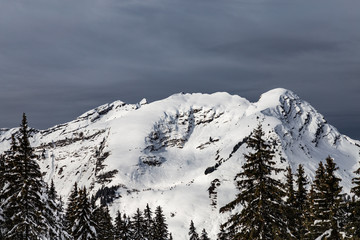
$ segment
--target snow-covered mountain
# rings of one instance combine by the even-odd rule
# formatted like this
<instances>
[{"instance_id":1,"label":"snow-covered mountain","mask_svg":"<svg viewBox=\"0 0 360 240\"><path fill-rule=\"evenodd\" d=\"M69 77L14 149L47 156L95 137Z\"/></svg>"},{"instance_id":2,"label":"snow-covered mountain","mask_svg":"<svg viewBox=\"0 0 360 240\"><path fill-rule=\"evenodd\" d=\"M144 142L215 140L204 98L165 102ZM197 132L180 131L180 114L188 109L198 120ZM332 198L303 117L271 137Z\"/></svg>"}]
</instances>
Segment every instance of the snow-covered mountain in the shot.
<instances>
[{"instance_id":1,"label":"snow-covered mountain","mask_svg":"<svg viewBox=\"0 0 360 240\"><path fill-rule=\"evenodd\" d=\"M249 151L244 143L251 132L260 122L263 126L267 136L278 141L276 153L279 166L286 167L289 163L294 171L301 162L311 178L319 162L329 156L333 157L339 167L338 174L343 180L344 191L349 192L354 169L358 168L360 142L340 134L335 127L329 125L321 114L291 91L284 89L275 89L261 95L258 102L252 103L245 99L228 93L200 94L176 94L166 99L150 103L143 100L137 104L129 104L119 101L103 105L85 113L73 121L44 130L33 130L32 144L39 156L39 162L46 181L53 179L60 194L66 199L74 183L87 186L94 195L102 186L117 188L116 200L110 205L113 214L118 210L132 214L138 208L143 209L147 202L153 209L160 204L163 208L171 231L175 239L186 239L190 220L193 220L198 230L205 228L214 240L220 223L229 215L220 215L218 209L235 198L236 192L233 179L240 170L244 161L243 154ZM14 129L0 129L0 152L9 149L11 135L18 131Z\"/></svg>"}]
</instances>

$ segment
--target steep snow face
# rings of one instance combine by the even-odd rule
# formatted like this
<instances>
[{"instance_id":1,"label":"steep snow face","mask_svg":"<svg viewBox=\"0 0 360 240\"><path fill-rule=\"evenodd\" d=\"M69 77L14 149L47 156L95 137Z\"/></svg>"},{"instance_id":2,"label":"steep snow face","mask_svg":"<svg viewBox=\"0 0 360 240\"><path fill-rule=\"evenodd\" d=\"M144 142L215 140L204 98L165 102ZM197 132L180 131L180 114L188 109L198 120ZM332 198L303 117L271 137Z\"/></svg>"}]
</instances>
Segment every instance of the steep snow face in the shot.
<instances>
[{"instance_id":1,"label":"steep snow face","mask_svg":"<svg viewBox=\"0 0 360 240\"><path fill-rule=\"evenodd\" d=\"M198 230L206 228L210 236L215 240L219 225L228 215L219 213L219 208L235 198L236 190L233 180L244 162L243 154L250 150L246 148L246 139L254 128L261 122L267 137L277 141L276 158L280 167L285 167L290 164L294 171L300 163L304 165L306 171L311 178L319 162L324 160L328 155L332 156L339 167L338 174L343 180L344 191L349 192L354 171L358 166L360 143L342 135L332 126L308 103L302 100L294 93L285 89L275 89L261 95L258 102L252 103L241 97L225 93L203 94L177 94L160 101L149 103L144 100L137 104L126 104L120 101L104 105L85 113L74 121L56 126L47 130L33 130L32 144L39 156L39 162L46 181L54 180L58 191L66 199L74 182L89 187L93 195L104 186L117 188L117 197L111 205L111 210L113 214L118 210L131 214L138 208L143 209L147 202L153 209L160 204L163 208L169 224L169 228L175 239L186 239L190 220L193 220ZM8 150L11 134L16 134L17 129L1 129L0 134L0 151Z\"/></svg>"}]
</instances>

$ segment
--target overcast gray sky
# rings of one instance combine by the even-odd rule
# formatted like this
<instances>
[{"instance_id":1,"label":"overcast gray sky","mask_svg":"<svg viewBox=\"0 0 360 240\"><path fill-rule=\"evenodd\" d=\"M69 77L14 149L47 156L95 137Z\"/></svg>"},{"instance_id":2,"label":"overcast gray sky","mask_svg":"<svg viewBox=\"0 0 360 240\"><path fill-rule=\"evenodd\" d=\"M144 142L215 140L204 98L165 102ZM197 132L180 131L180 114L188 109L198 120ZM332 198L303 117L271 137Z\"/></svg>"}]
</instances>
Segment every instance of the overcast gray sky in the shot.
<instances>
[{"instance_id":1,"label":"overcast gray sky","mask_svg":"<svg viewBox=\"0 0 360 240\"><path fill-rule=\"evenodd\" d=\"M360 139L360 93L360 0L158 0L0 0L0 127L5 128L19 126L22 112L26 112L31 126L42 129L71 120L84 112L102 104L118 100L134 104L145 97L150 101L158 100L178 92L210 92L225 91L256 101L262 93L276 87L288 88L313 105L328 121L342 132L356 139Z\"/></svg>"}]
</instances>

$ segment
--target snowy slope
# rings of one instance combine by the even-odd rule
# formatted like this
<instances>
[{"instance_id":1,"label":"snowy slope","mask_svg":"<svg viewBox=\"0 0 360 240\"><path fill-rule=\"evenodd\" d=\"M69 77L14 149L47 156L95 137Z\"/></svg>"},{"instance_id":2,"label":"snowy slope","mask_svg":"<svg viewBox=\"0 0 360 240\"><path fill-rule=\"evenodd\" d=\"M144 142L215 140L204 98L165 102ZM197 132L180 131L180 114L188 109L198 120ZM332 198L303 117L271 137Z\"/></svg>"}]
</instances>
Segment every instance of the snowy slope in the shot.
<instances>
[{"instance_id":1,"label":"snowy slope","mask_svg":"<svg viewBox=\"0 0 360 240\"><path fill-rule=\"evenodd\" d=\"M152 209L159 205L163 206L174 239L186 239L190 220L193 220L199 232L204 227L214 240L220 224L228 215L219 215L218 209L234 198L236 193L233 178L240 169L243 162L243 154L248 151L244 142L246 138L260 121L268 137L279 141L276 152L279 165L284 167L290 164L294 171L299 163L303 164L310 178L320 161L331 155L340 168L338 172L343 181L344 191L349 192L353 172L358 166L360 143L341 134L332 126L309 104L287 89L275 89L261 95L258 102L252 103L241 97L225 93L203 94L176 94L166 99L148 104L145 99L137 104L126 104L120 101L104 105L85 113L73 121L45 130L34 130L32 143L40 157L39 162L46 181L54 180L60 194L66 199L75 181L90 188L94 194L102 186L118 186L118 192L121 196L111 204L112 213L118 210L132 213L138 208L143 209L148 202ZM0 152L8 149L11 134L16 133L17 129L1 129L0 134Z\"/></svg>"}]
</instances>

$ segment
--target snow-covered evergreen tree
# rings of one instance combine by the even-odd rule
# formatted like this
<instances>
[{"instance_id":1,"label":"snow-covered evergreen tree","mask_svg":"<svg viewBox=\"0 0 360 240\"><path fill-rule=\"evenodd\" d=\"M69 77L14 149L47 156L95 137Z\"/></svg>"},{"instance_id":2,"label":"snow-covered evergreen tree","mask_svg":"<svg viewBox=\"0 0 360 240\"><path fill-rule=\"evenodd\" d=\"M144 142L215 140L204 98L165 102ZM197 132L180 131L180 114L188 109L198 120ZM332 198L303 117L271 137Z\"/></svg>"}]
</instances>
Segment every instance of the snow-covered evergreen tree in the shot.
<instances>
[{"instance_id":1,"label":"snow-covered evergreen tree","mask_svg":"<svg viewBox=\"0 0 360 240\"><path fill-rule=\"evenodd\" d=\"M71 235L73 235L73 226L75 225L76 211L77 206L78 202L79 194L78 190L77 183L75 182L72 190L68 198L68 202L65 214L65 225L67 232Z\"/></svg>"},{"instance_id":2,"label":"snow-covered evergreen tree","mask_svg":"<svg viewBox=\"0 0 360 240\"><path fill-rule=\"evenodd\" d=\"M158 206L155 211L154 228L154 239L159 240L167 240L168 238L169 233L168 230L168 226L166 222L165 216L164 216L162 208L159 206Z\"/></svg>"},{"instance_id":3,"label":"snow-covered evergreen tree","mask_svg":"<svg viewBox=\"0 0 360 240\"><path fill-rule=\"evenodd\" d=\"M210 240L210 238L209 238L207 233L205 229L203 229L201 235L200 240Z\"/></svg>"},{"instance_id":4,"label":"snow-covered evergreen tree","mask_svg":"<svg viewBox=\"0 0 360 240\"><path fill-rule=\"evenodd\" d=\"M30 131L28 127L26 115L24 113L17 139L13 134L12 138L10 150L6 151L1 162L1 184L0 193L1 199L0 203L3 210L3 221L2 230L5 239L67 239L65 238L60 238L60 235L67 236L62 226L62 222L58 217L58 212L56 192L54 184L52 182L50 190L44 181L32 147L29 140L30 136Z\"/></svg>"},{"instance_id":5,"label":"snow-covered evergreen tree","mask_svg":"<svg viewBox=\"0 0 360 240\"><path fill-rule=\"evenodd\" d=\"M124 224L122 230L122 236L123 236L122 240L132 239L133 233L133 225L129 216L125 216L127 215L124 212L123 218Z\"/></svg>"},{"instance_id":6,"label":"snow-covered evergreen tree","mask_svg":"<svg viewBox=\"0 0 360 240\"><path fill-rule=\"evenodd\" d=\"M307 201L305 213L305 234L303 235L303 239L308 240L313 240L315 235L312 227L315 217L315 202L316 194L314 189L314 185L313 183L310 187L310 189L307 196Z\"/></svg>"},{"instance_id":7,"label":"snow-covered evergreen tree","mask_svg":"<svg viewBox=\"0 0 360 240\"><path fill-rule=\"evenodd\" d=\"M314 190L315 194L314 203L314 217L313 222L311 226L311 236L314 238L321 236L326 232L330 235L325 239L341 239L341 235L342 227L339 223L342 217L343 211L342 209L344 205L343 198L341 194L342 188L339 183L340 183L341 179L335 176L335 172L338 168L331 157L327 157L325 167L321 161L317 170L314 182Z\"/></svg>"},{"instance_id":8,"label":"snow-covered evergreen tree","mask_svg":"<svg viewBox=\"0 0 360 240\"><path fill-rule=\"evenodd\" d=\"M325 214L328 208L325 197L326 193L325 176L325 168L322 161L320 162L318 167L315 173L315 178L313 184L313 196L310 197L313 199L313 204L310 206L313 213L313 218L310 227L310 236L313 240L319 236L329 229L328 222L328 218Z\"/></svg>"},{"instance_id":9,"label":"snow-covered evergreen tree","mask_svg":"<svg viewBox=\"0 0 360 240\"><path fill-rule=\"evenodd\" d=\"M325 170L326 168L326 184L328 187L328 192L326 196L329 207L330 205L329 213L330 225L331 233L329 239L341 239L344 231L344 227L341 223L344 217L344 208L345 204L344 199L344 194L342 194L342 186L340 186L341 179L335 175L335 171L339 169L334 161L330 156L326 158Z\"/></svg>"},{"instance_id":10,"label":"snow-covered evergreen tree","mask_svg":"<svg viewBox=\"0 0 360 240\"><path fill-rule=\"evenodd\" d=\"M120 211L117 211L114 223L114 234L115 240L118 240L122 239L121 231L122 229L123 222L122 217Z\"/></svg>"},{"instance_id":11,"label":"snow-covered evergreen tree","mask_svg":"<svg viewBox=\"0 0 360 240\"><path fill-rule=\"evenodd\" d=\"M12 217L15 212L15 209L19 206L16 204L16 197L19 193L22 185L21 163L18 157L18 144L16 139L13 134L11 138L11 143L10 150L5 152L3 158L3 163L2 186L0 195L3 200L1 203L3 214L3 232L5 236L8 231L12 229L15 223L13 222Z\"/></svg>"},{"instance_id":12,"label":"snow-covered evergreen tree","mask_svg":"<svg viewBox=\"0 0 360 240\"><path fill-rule=\"evenodd\" d=\"M133 230L132 239L135 240L144 240L145 238L145 224L143 216L143 214L140 210L139 208L138 208L132 219L132 232Z\"/></svg>"},{"instance_id":13,"label":"snow-covered evergreen tree","mask_svg":"<svg viewBox=\"0 0 360 240\"><path fill-rule=\"evenodd\" d=\"M44 213L43 213L47 221L46 232L46 238L50 240L62 240L69 239L70 235L66 232L64 221L62 206L61 200L58 198L57 194L53 180L52 179L50 186L51 187L47 189L47 204L44 208Z\"/></svg>"},{"instance_id":14,"label":"snow-covered evergreen tree","mask_svg":"<svg viewBox=\"0 0 360 240\"><path fill-rule=\"evenodd\" d=\"M52 180L51 183L50 188L47 188L48 197L47 200L47 205L44 209L44 213L45 217L50 224L47 228L47 238L50 239L57 239L57 236L59 229L58 225L57 227L58 220L56 214L57 216L57 208L56 197L57 199L54 183Z\"/></svg>"},{"instance_id":15,"label":"snow-covered evergreen tree","mask_svg":"<svg viewBox=\"0 0 360 240\"><path fill-rule=\"evenodd\" d=\"M92 240L96 239L97 235L96 230L96 225L93 221L92 210L91 205L86 188L84 187L83 189L79 190L79 195L76 207L76 211L74 221L74 225L72 228L72 234L74 238L74 239L81 240Z\"/></svg>"},{"instance_id":16,"label":"snow-covered evergreen tree","mask_svg":"<svg viewBox=\"0 0 360 240\"><path fill-rule=\"evenodd\" d=\"M308 181L305 175L304 167L300 164L299 164L296 175L296 186L297 188L295 192L295 209L296 213L295 224L297 230L295 233L295 237L298 239L304 239L306 231L306 224L308 204L307 195L307 191L306 186L308 185Z\"/></svg>"},{"instance_id":17,"label":"snow-covered evergreen tree","mask_svg":"<svg viewBox=\"0 0 360 240\"><path fill-rule=\"evenodd\" d=\"M4 200L5 200L3 195L2 194L2 189L4 188L5 178L4 180L5 168L5 163L4 156L2 155L0 155L0 239L3 239L3 235L5 232L4 220L3 209L3 205L2 207Z\"/></svg>"},{"instance_id":18,"label":"snow-covered evergreen tree","mask_svg":"<svg viewBox=\"0 0 360 240\"><path fill-rule=\"evenodd\" d=\"M153 214L151 210L151 209L147 203L145 210L144 208L144 214L145 232L145 238L149 240L154 240L154 221L152 215Z\"/></svg>"},{"instance_id":19,"label":"snow-covered evergreen tree","mask_svg":"<svg viewBox=\"0 0 360 240\"><path fill-rule=\"evenodd\" d=\"M195 227L193 222L191 219L189 230L188 236L189 234L189 240L200 240L198 233L196 231L196 227Z\"/></svg>"},{"instance_id":20,"label":"snow-covered evergreen tree","mask_svg":"<svg viewBox=\"0 0 360 240\"><path fill-rule=\"evenodd\" d=\"M94 211L95 216L94 217L96 224L97 240L113 240L114 238L114 234L111 216L110 215L109 210L107 206L100 206L100 207L95 210L97 211Z\"/></svg>"},{"instance_id":21,"label":"snow-covered evergreen tree","mask_svg":"<svg viewBox=\"0 0 360 240\"><path fill-rule=\"evenodd\" d=\"M265 135L260 124L254 129L247 142L248 147L254 150L245 155L246 162L242 167L242 171L235 176L236 186L239 192L236 196L236 199L232 201L220 209L220 212L226 212L234 209L241 203L243 206L242 210L233 214L223 225L226 229L226 234L222 236L231 239L274 239L275 236L280 239L292 239L288 233L284 209L284 203L283 198L285 194L283 183L271 177L273 173L277 173L283 170L276 167L271 143L268 143L263 137Z\"/></svg>"},{"instance_id":22,"label":"snow-covered evergreen tree","mask_svg":"<svg viewBox=\"0 0 360 240\"><path fill-rule=\"evenodd\" d=\"M58 198L57 209L58 212L57 217L59 224L60 222L60 227L58 235L60 240L70 240L72 239L70 234L67 231L65 215L64 210L64 204L61 197Z\"/></svg>"},{"instance_id":23,"label":"snow-covered evergreen tree","mask_svg":"<svg viewBox=\"0 0 360 240\"><path fill-rule=\"evenodd\" d=\"M130 240L132 236L131 222L130 220L126 215L126 214L121 215L121 214L118 210L115 220L114 234L116 240Z\"/></svg>"},{"instance_id":24,"label":"snow-covered evergreen tree","mask_svg":"<svg viewBox=\"0 0 360 240\"><path fill-rule=\"evenodd\" d=\"M359 229L360 223L360 168L359 168L354 172L357 176L352 179L352 183L355 185L351 188L351 192L355 195L354 196L350 204L350 209L349 220L347 226L346 226L348 238L358 240L360 239L360 227Z\"/></svg>"},{"instance_id":25,"label":"snow-covered evergreen tree","mask_svg":"<svg viewBox=\"0 0 360 240\"><path fill-rule=\"evenodd\" d=\"M295 205L295 199L294 182L292 170L290 166L289 165L286 169L286 176L285 174L286 180L285 186L286 198L286 202L285 200L286 208L286 212L285 210L288 228L291 234L295 236L298 228L296 227L299 227L295 225L295 220L297 216Z\"/></svg>"},{"instance_id":26,"label":"snow-covered evergreen tree","mask_svg":"<svg viewBox=\"0 0 360 240\"><path fill-rule=\"evenodd\" d=\"M36 157L31 146L29 141L30 133L28 126L26 115L23 114L22 124L21 122L17 142L13 136L10 152L6 155L5 166L7 174L5 176L6 182L2 192L6 198L2 205L4 212L5 223L6 229L5 238L16 239L35 239L45 237L46 233L46 229L49 224L43 213L43 209L47 204L45 195L45 184L42 178L39 166L36 161Z\"/></svg>"},{"instance_id":27,"label":"snow-covered evergreen tree","mask_svg":"<svg viewBox=\"0 0 360 240\"><path fill-rule=\"evenodd\" d=\"M229 239L229 235L230 234L226 233L225 228L222 224L220 227L220 231L217 236L217 239L220 240L225 240Z\"/></svg>"}]
</instances>

